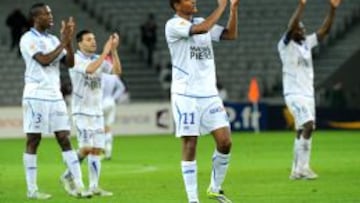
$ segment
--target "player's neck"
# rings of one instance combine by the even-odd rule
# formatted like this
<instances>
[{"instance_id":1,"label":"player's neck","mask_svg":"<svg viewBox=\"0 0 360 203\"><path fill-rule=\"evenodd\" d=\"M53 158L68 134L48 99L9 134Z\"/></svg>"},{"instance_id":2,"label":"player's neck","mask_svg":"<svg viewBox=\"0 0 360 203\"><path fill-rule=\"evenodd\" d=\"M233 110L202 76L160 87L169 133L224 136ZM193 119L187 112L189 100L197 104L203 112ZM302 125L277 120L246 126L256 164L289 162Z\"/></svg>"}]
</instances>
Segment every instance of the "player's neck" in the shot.
<instances>
[{"instance_id":1,"label":"player's neck","mask_svg":"<svg viewBox=\"0 0 360 203\"><path fill-rule=\"evenodd\" d=\"M86 52L86 51L79 49L80 52L85 56L89 57L94 55L95 53Z\"/></svg>"},{"instance_id":2,"label":"player's neck","mask_svg":"<svg viewBox=\"0 0 360 203\"><path fill-rule=\"evenodd\" d=\"M44 33L48 30L46 28L42 28L42 27L38 25L34 25L34 30L35 28L37 32L38 31L40 33Z\"/></svg>"},{"instance_id":3,"label":"player's neck","mask_svg":"<svg viewBox=\"0 0 360 203\"><path fill-rule=\"evenodd\" d=\"M192 15L188 15L180 12L178 12L175 14L182 18L187 19L188 21L192 21L191 20L193 16Z\"/></svg>"}]
</instances>

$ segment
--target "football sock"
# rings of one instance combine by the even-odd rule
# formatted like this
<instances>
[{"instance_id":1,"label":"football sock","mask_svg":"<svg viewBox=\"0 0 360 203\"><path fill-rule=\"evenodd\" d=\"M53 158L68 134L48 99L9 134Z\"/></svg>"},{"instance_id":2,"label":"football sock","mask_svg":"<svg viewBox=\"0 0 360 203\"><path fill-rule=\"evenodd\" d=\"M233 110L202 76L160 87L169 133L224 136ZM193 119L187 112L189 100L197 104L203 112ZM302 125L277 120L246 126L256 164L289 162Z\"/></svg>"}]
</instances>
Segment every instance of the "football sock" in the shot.
<instances>
[{"instance_id":1,"label":"football sock","mask_svg":"<svg viewBox=\"0 0 360 203\"><path fill-rule=\"evenodd\" d=\"M312 141L311 137L310 139L306 139L302 137L301 137L303 158L302 161L302 167L305 169L309 169L310 165L311 146Z\"/></svg>"},{"instance_id":2,"label":"football sock","mask_svg":"<svg viewBox=\"0 0 360 203\"><path fill-rule=\"evenodd\" d=\"M299 172L300 168L299 169L300 164L299 166L299 160L301 155L300 152L301 150L300 139L299 139L295 137L294 144L293 161L292 168L292 172Z\"/></svg>"},{"instance_id":3,"label":"football sock","mask_svg":"<svg viewBox=\"0 0 360 203\"><path fill-rule=\"evenodd\" d=\"M91 155L91 153L88 157L88 163L89 181L89 187L90 189L97 188L99 184L99 181L101 169L101 165L100 156L98 155Z\"/></svg>"},{"instance_id":4,"label":"football sock","mask_svg":"<svg viewBox=\"0 0 360 203\"><path fill-rule=\"evenodd\" d=\"M70 150L68 151L64 151L62 152L63 158L66 164L74 179L74 180L76 187L78 187L83 188L84 186L82 179L82 175L80 166L78 158L75 152L76 151Z\"/></svg>"},{"instance_id":5,"label":"football sock","mask_svg":"<svg viewBox=\"0 0 360 203\"><path fill-rule=\"evenodd\" d=\"M223 154L215 150L214 155L213 153L212 164L211 180L210 184L211 190L214 192L218 192L221 190L221 186L225 178L229 164L230 156L230 154Z\"/></svg>"},{"instance_id":6,"label":"football sock","mask_svg":"<svg viewBox=\"0 0 360 203\"><path fill-rule=\"evenodd\" d=\"M185 188L189 202L193 202L192 201L196 202L198 201L198 197L197 178L197 165L196 161L181 161L181 165L183 180L184 180Z\"/></svg>"},{"instance_id":7,"label":"football sock","mask_svg":"<svg viewBox=\"0 0 360 203\"><path fill-rule=\"evenodd\" d=\"M27 190L31 192L36 191L38 190L37 183L36 184L37 178L37 155L35 154L30 154L24 153L23 156L23 160L25 171L26 178Z\"/></svg>"},{"instance_id":8,"label":"football sock","mask_svg":"<svg viewBox=\"0 0 360 203\"><path fill-rule=\"evenodd\" d=\"M62 176L65 178L69 179L72 178L72 175L69 169L67 168L63 174ZM81 156L79 151L77 151L77 154L80 165L86 157L87 156Z\"/></svg>"}]
</instances>

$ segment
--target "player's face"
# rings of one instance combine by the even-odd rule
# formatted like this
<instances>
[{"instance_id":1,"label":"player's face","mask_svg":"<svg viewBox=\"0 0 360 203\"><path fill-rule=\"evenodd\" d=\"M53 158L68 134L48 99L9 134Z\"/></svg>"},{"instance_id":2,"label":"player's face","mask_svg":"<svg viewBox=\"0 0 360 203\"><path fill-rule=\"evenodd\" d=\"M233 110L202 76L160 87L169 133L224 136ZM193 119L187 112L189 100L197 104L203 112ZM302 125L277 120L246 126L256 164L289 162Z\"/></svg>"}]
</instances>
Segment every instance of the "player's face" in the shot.
<instances>
[{"instance_id":1,"label":"player's face","mask_svg":"<svg viewBox=\"0 0 360 203\"><path fill-rule=\"evenodd\" d=\"M296 41L301 41L305 39L305 35L306 31L303 23L300 22L296 28L295 29L293 35L293 39Z\"/></svg>"},{"instance_id":2,"label":"player's face","mask_svg":"<svg viewBox=\"0 0 360 203\"><path fill-rule=\"evenodd\" d=\"M97 48L95 36L93 33L89 33L82 36L82 41L80 41L78 45L79 45L80 50L86 53L92 54L96 52L96 48Z\"/></svg>"},{"instance_id":3,"label":"player's face","mask_svg":"<svg viewBox=\"0 0 360 203\"><path fill-rule=\"evenodd\" d=\"M182 13L186 15L192 15L196 13L197 13L198 10L196 6L196 0L180 0L180 3L176 4L175 5L177 11Z\"/></svg>"},{"instance_id":4,"label":"player's face","mask_svg":"<svg viewBox=\"0 0 360 203\"><path fill-rule=\"evenodd\" d=\"M48 29L54 25L53 18L53 16L51 10L49 6L45 6L41 8L40 7L37 16L35 18L35 23L39 25L40 27L44 29Z\"/></svg>"}]
</instances>

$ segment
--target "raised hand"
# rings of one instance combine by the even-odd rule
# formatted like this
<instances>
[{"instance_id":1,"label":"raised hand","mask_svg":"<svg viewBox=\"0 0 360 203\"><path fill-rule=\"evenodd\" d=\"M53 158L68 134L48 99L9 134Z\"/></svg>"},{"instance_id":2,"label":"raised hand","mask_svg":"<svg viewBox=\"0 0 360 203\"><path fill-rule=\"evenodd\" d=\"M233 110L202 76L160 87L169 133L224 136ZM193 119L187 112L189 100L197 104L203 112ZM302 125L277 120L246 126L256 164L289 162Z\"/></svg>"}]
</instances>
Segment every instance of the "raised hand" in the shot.
<instances>
[{"instance_id":1,"label":"raised hand","mask_svg":"<svg viewBox=\"0 0 360 203\"><path fill-rule=\"evenodd\" d=\"M118 34L116 33L115 33L111 35L112 39L112 49L117 49L117 47L118 47L120 43L120 39Z\"/></svg>"},{"instance_id":2,"label":"raised hand","mask_svg":"<svg viewBox=\"0 0 360 203\"><path fill-rule=\"evenodd\" d=\"M67 21L66 25L69 29L69 33L71 36L72 38L75 31L75 25L76 25L73 17L69 17L68 21Z\"/></svg>"},{"instance_id":3,"label":"raised hand","mask_svg":"<svg viewBox=\"0 0 360 203\"><path fill-rule=\"evenodd\" d=\"M233 7L237 7L239 4L239 0L230 0L231 6Z\"/></svg>"},{"instance_id":4,"label":"raised hand","mask_svg":"<svg viewBox=\"0 0 360 203\"><path fill-rule=\"evenodd\" d=\"M342 0L330 0L330 3L333 8L336 8L340 5L341 1Z\"/></svg>"},{"instance_id":5,"label":"raised hand","mask_svg":"<svg viewBox=\"0 0 360 203\"><path fill-rule=\"evenodd\" d=\"M307 1L308 0L299 0L299 3L305 5Z\"/></svg>"},{"instance_id":6,"label":"raised hand","mask_svg":"<svg viewBox=\"0 0 360 203\"><path fill-rule=\"evenodd\" d=\"M74 34L75 28L75 23L73 17L71 17L66 21L63 20L61 23L61 27L60 31L61 37L61 42L65 45L67 46L70 45Z\"/></svg>"},{"instance_id":7,"label":"raised hand","mask_svg":"<svg viewBox=\"0 0 360 203\"><path fill-rule=\"evenodd\" d=\"M227 3L228 0L218 0L218 5L222 7L226 7Z\"/></svg>"},{"instance_id":8,"label":"raised hand","mask_svg":"<svg viewBox=\"0 0 360 203\"><path fill-rule=\"evenodd\" d=\"M102 54L106 54L105 55L109 54L112 48L112 43L113 41L112 36L109 36L109 37L105 44L103 48L103 50Z\"/></svg>"},{"instance_id":9,"label":"raised hand","mask_svg":"<svg viewBox=\"0 0 360 203\"><path fill-rule=\"evenodd\" d=\"M61 24L60 35L61 33L61 43L65 45L66 47L69 43L70 45L71 40L71 36L69 32L70 32L70 31L65 21L62 21Z\"/></svg>"}]
</instances>

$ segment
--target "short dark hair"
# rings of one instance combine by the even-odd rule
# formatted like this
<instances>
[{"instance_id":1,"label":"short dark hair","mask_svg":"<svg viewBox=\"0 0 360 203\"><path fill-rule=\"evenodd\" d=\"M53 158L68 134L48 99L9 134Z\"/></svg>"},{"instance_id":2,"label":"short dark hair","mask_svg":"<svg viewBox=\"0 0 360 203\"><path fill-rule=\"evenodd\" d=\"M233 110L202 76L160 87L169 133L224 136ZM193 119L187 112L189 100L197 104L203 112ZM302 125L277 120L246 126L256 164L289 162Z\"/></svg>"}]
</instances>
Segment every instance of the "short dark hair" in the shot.
<instances>
[{"instance_id":1,"label":"short dark hair","mask_svg":"<svg viewBox=\"0 0 360 203\"><path fill-rule=\"evenodd\" d=\"M32 19L32 18L37 16L39 13L39 9L44 7L47 6L45 3L36 3L32 5L29 12L29 18Z\"/></svg>"},{"instance_id":2,"label":"short dark hair","mask_svg":"<svg viewBox=\"0 0 360 203\"><path fill-rule=\"evenodd\" d=\"M83 36L87 34L92 33L91 31L87 30L83 30L79 31L76 35L76 39L77 43L81 42L83 38Z\"/></svg>"},{"instance_id":3,"label":"short dark hair","mask_svg":"<svg viewBox=\"0 0 360 203\"><path fill-rule=\"evenodd\" d=\"M170 3L170 7L175 11L175 3L180 3L181 0L170 0L169 3Z\"/></svg>"}]
</instances>

